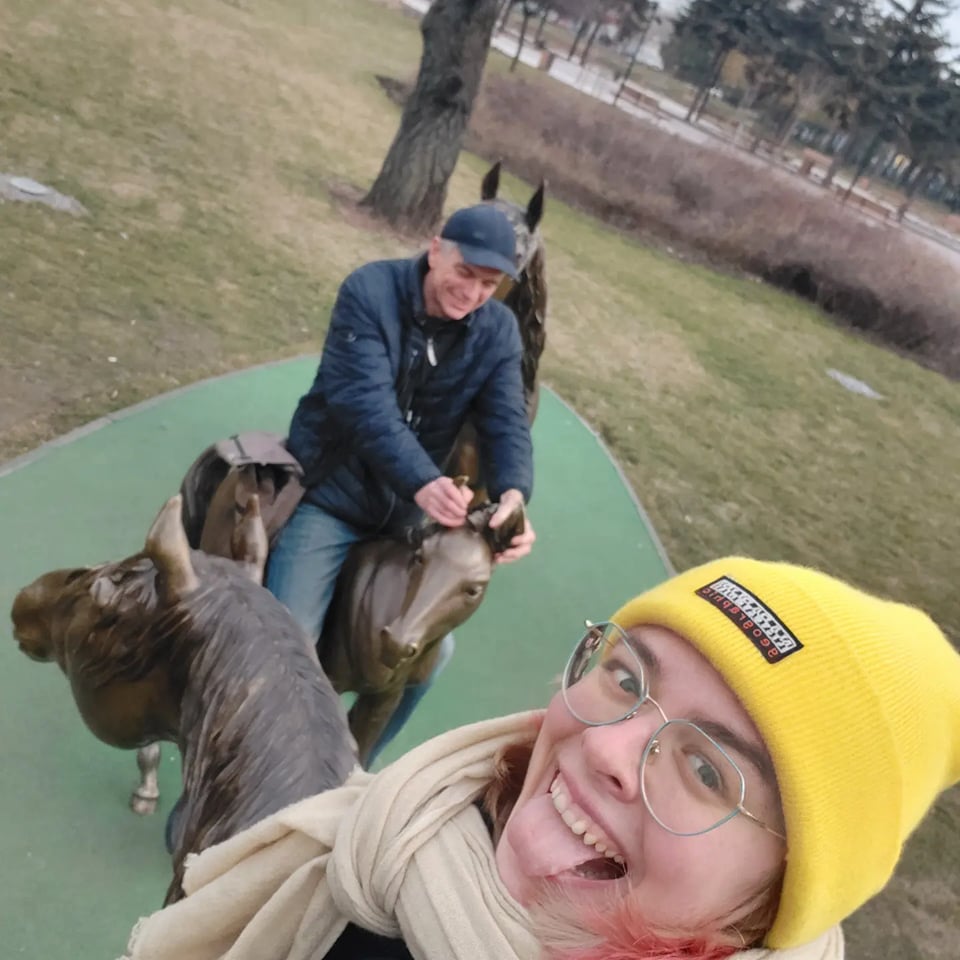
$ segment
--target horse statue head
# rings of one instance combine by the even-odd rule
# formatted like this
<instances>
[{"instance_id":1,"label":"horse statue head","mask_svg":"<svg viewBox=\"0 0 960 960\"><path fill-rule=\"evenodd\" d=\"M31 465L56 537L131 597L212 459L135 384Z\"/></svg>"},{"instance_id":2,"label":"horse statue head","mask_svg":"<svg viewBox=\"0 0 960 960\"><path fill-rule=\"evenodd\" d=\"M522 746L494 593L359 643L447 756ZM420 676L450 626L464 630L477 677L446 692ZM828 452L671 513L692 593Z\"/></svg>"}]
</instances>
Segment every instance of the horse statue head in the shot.
<instances>
[{"instance_id":1,"label":"horse statue head","mask_svg":"<svg viewBox=\"0 0 960 960\"><path fill-rule=\"evenodd\" d=\"M544 243L539 227L543 215L546 184L543 180L524 208L498 196L501 165L498 160L485 175L481 184L481 200L493 205L505 215L513 227L515 235L518 279L505 278L495 295L515 313L523 346L522 371L528 418L532 424L535 419L539 396L538 367L546 342L547 287Z\"/></svg>"},{"instance_id":2,"label":"horse statue head","mask_svg":"<svg viewBox=\"0 0 960 960\"><path fill-rule=\"evenodd\" d=\"M530 269L535 257L543 254L543 240L538 228L543 215L545 194L545 182L541 181L538 188L524 207L519 206L498 196L501 170L501 162L497 161L487 172L481 181L481 200L494 206L506 216L514 229L516 244L516 265L518 274L522 275Z\"/></svg>"},{"instance_id":3,"label":"horse statue head","mask_svg":"<svg viewBox=\"0 0 960 960\"><path fill-rule=\"evenodd\" d=\"M355 691L358 697L350 711L350 721L362 764L367 758L400 701L406 685L425 681L433 671L442 638L467 620L476 611L485 596L497 556L525 526L522 504L496 530L489 526L498 505L486 503L471 510L464 526L451 527L430 523L409 533L405 540L375 539L352 546L340 576L318 646L322 665L338 691Z\"/></svg>"}]
</instances>

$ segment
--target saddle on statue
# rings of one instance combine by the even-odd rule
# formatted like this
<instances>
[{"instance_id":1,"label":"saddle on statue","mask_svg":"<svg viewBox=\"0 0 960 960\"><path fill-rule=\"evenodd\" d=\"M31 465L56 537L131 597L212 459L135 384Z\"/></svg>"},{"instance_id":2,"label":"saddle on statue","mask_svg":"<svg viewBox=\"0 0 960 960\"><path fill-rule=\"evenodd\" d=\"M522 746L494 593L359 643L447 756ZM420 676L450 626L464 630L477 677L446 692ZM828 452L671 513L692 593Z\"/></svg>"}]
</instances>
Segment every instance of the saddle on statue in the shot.
<instances>
[{"instance_id":1,"label":"saddle on statue","mask_svg":"<svg viewBox=\"0 0 960 960\"><path fill-rule=\"evenodd\" d=\"M236 525L236 519L244 510L251 494L259 495L261 515L270 547L304 495L304 469L287 449L282 435L265 431L247 431L221 440L205 449L187 470L180 487L183 503L183 523L191 548L232 559L231 542Z\"/></svg>"}]
</instances>

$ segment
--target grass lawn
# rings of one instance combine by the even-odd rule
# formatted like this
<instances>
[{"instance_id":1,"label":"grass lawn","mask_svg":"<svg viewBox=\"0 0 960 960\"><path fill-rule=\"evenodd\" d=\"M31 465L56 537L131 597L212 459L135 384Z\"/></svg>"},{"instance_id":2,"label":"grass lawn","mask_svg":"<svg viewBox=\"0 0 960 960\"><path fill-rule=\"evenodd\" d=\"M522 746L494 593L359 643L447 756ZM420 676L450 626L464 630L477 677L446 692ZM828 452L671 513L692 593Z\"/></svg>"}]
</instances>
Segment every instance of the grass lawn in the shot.
<instances>
[{"instance_id":1,"label":"grass lawn","mask_svg":"<svg viewBox=\"0 0 960 960\"><path fill-rule=\"evenodd\" d=\"M370 185L396 129L398 114L374 81L377 73L409 79L416 71L421 45L416 23L394 4L369 0L194 0L100 0L95 4L8 0L0 8L0 171L31 176L79 199L90 213L77 219L35 204L0 203L0 459L16 455L83 422L184 382L264 360L319 350L336 286L348 270L369 258L412 252L420 241L378 231L337 198ZM956 638L960 633L956 551L960 530L954 485L960 473L960 393L956 384L836 328L817 312L756 282L729 278L641 246L548 198L545 222L551 300L544 377L598 429L618 457L678 569L729 551L814 564L875 590L925 605ZM907 863L889 892L848 925L852 958L953 958L960 924L960 799L948 797L911 845ZM449 207L476 199L486 161L464 154L451 185ZM825 375L829 367L862 378L884 396L874 401L848 392ZM531 188L508 179L505 192L524 201ZM489 70L505 70L506 60L492 53Z\"/></svg>"}]
</instances>

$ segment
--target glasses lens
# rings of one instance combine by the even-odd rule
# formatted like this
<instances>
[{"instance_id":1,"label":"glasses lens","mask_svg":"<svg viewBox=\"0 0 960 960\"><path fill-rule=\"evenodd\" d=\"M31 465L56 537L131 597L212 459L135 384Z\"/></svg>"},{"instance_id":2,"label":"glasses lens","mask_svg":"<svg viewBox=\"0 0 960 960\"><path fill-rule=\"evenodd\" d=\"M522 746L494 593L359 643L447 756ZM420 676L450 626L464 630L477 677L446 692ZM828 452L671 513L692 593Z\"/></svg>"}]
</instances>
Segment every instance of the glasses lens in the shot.
<instances>
[{"instance_id":1,"label":"glasses lens","mask_svg":"<svg viewBox=\"0 0 960 960\"><path fill-rule=\"evenodd\" d=\"M641 770L642 791L648 810L664 828L675 834L690 835L706 832L728 819L743 801L745 786L741 771L717 743L692 722L684 720L671 720L662 726L644 752Z\"/></svg>"},{"instance_id":2,"label":"glasses lens","mask_svg":"<svg viewBox=\"0 0 960 960\"><path fill-rule=\"evenodd\" d=\"M615 722L633 713L647 696L646 682L641 664L626 635L615 623L598 623L590 626L572 653L563 677L563 695L568 708L575 717L585 723L595 725Z\"/></svg>"}]
</instances>

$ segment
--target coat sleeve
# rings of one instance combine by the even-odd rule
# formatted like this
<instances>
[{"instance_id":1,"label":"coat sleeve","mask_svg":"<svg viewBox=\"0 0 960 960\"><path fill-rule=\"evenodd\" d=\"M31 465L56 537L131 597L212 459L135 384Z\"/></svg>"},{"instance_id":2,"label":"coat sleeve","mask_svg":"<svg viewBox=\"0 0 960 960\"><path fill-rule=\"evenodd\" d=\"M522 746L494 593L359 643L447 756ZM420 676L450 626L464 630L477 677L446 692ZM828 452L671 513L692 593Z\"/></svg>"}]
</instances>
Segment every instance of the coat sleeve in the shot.
<instances>
[{"instance_id":1,"label":"coat sleeve","mask_svg":"<svg viewBox=\"0 0 960 960\"><path fill-rule=\"evenodd\" d=\"M442 474L404 420L400 410L388 352L385 325L399 323L399 317L382 317L373 304L362 278L353 273L342 285L335 304L320 366L329 413L349 439L352 451L374 470L403 498L410 500L420 488Z\"/></svg>"},{"instance_id":2,"label":"coat sleeve","mask_svg":"<svg viewBox=\"0 0 960 960\"><path fill-rule=\"evenodd\" d=\"M504 311L507 315L497 342L500 355L473 404L480 445L481 462L488 465L486 481L491 499L495 501L508 489L518 489L528 503L532 494L533 478L532 441L527 417L521 369L522 347L514 316Z\"/></svg>"}]
</instances>

